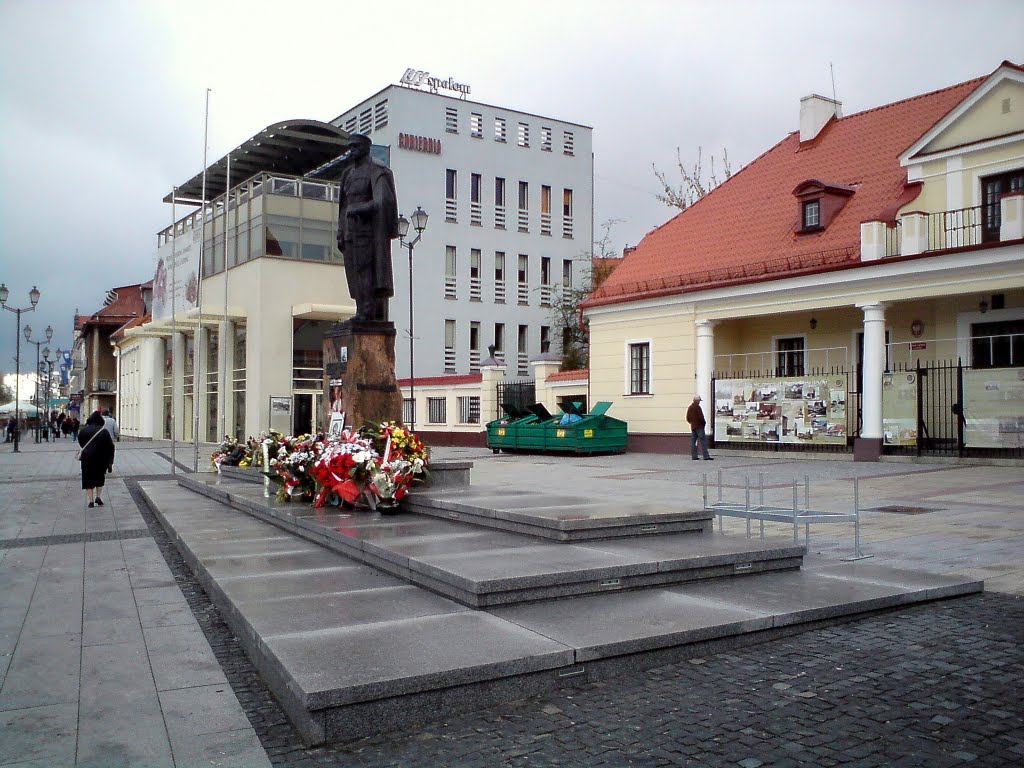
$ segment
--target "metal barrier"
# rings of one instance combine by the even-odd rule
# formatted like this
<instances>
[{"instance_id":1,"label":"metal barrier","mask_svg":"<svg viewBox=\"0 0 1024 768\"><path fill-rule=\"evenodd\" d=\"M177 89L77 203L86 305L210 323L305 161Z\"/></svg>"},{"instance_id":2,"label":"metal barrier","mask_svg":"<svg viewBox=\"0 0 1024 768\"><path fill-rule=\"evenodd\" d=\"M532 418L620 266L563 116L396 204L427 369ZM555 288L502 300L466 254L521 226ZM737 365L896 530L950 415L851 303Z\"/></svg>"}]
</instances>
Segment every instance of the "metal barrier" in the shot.
<instances>
[{"instance_id":1,"label":"metal barrier","mask_svg":"<svg viewBox=\"0 0 1024 768\"><path fill-rule=\"evenodd\" d=\"M745 497L743 503L726 501L723 497L723 471L718 470L718 500L709 504L707 472L703 474L703 497L704 509L715 513L718 517L719 533L723 532L723 517L728 516L746 520L746 534L750 539L752 521L758 520L760 528L760 538L764 540L764 525L766 521L792 524L794 545L798 542L800 524L804 524L805 546L809 545L809 531L811 523L850 522L854 523L854 555L843 560L857 560L873 557L862 553L860 542L859 497L859 481L854 477L854 510L848 513L814 510L810 509L810 490L809 475L804 475L804 504L802 510L799 503L798 481L794 477L792 490L793 496L792 508L764 504L764 473L759 473L758 504L752 504L750 478L745 476Z\"/></svg>"}]
</instances>

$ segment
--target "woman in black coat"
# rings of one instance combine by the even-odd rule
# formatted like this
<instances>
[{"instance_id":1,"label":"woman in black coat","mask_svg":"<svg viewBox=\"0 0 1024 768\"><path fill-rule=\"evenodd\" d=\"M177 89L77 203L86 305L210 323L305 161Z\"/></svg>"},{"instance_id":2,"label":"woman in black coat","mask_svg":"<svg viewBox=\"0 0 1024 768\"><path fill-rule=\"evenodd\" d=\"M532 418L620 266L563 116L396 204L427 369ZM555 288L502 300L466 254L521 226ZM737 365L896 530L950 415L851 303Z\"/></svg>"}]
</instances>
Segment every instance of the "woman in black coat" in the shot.
<instances>
[{"instance_id":1,"label":"woman in black coat","mask_svg":"<svg viewBox=\"0 0 1024 768\"><path fill-rule=\"evenodd\" d=\"M82 487L86 492L89 507L93 509L94 505L104 506L99 492L105 484L105 474L112 469L115 452L115 445L109 431L105 429L104 420L100 412L96 411L89 416L84 427L78 433L78 441L82 449L81 455Z\"/></svg>"}]
</instances>

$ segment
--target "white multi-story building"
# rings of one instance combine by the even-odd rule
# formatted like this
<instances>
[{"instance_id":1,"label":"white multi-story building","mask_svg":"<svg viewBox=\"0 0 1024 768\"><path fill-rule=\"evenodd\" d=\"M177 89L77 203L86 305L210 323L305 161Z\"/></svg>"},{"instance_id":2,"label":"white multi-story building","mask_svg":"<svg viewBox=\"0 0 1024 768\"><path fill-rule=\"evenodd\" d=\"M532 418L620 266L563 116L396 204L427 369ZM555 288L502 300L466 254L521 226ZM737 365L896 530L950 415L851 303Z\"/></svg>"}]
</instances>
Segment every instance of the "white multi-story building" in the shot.
<instances>
[{"instance_id":1,"label":"white multi-story building","mask_svg":"<svg viewBox=\"0 0 1024 768\"><path fill-rule=\"evenodd\" d=\"M412 259L415 379L475 372L493 343L512 375L529 375L529 359L561 347L554 320L559 289L581 281L590 262L593 186L591 128L403 86L389 86L328 124L307 119L271 124L172 192L165 201L200 203L205 192L206 209L192 208L158 236L153 318L118 335L123 358L149 360L145 370L118 373L120 395L139 401L139 422L121 424L128 435L214 440L226 432L244 438L270 426L298 434L323 426L323 332L355 312L334 238L337 224L336 188L330 180L330 162L346 149L348 133L369 134L376 154L386 156L395 176L400 208L408 218L418 206L431 216ZM396 239L393 244L395 292L389 311L396 328L396 373L400 379L410 376L409 254Z\"/></svg>"},{"instance_id":2,"label":"white multi-story building","mask_svg":"<svg viewBox=\"0 0 1024 768\"><path fill-rule=\"evenodd\" d=\"M346 132L368 134L375 145L390 147L390 164L396 179L400 210L408 218L418 206L430 215L428 227L413 254L415 374L427 377L475 371L491 344L505 360L510 374L528 375L528 360L545 350L558 351L562 342L553 328L552 302L560 295L558 287L578 283L588 268L593 231L593 172L592 129L586 126L409 87L391 85L331 121ZM400 379L409 376L409 255L395 243L395 293L390 313L398 331L397 362Z\"/></svg>"}]
</instances>

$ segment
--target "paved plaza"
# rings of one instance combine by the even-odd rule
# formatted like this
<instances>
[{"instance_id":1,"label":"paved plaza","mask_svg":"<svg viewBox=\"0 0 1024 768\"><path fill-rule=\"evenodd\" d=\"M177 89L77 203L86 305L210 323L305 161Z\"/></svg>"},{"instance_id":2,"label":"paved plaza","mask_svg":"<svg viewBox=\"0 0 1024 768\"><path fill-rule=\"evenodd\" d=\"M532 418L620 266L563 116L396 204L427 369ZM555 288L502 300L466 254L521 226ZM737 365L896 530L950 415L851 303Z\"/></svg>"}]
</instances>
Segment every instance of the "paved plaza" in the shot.
<instances>
[{"instance_id":1,"label":"paved plaza","mask_svg":"<svg viewBox=\"0 0 1024 768\"><path fill-rule=\"evenodd\" d=\"M434 457L474 460L473 484L701 507L705 472L714 499L721 471L723 496L742 500L748 485L769 504L791 504L794 479L803 505L805 481L815 509L847 511L853 508L853 477L858 479L862 548L875 562L939 574L985 579L986 593L871 616L758 644L714 652L659 668L590 683L456 717L344 745L306 749L207 596L148 509L137 503L139 482L170 478L170 443L121 442L102 508L86 509L71 442L23 443L20 455L0 447L0 765L258 766L263 765L525 766L714 765L1020 765L1024 760L1024 554L1024 471L1021 467L806 460L789 456L737 456L719 450L714 463L691 462L688 457L653 454L576 458L498 455L479 449L438 449ZM852 524L822 524L811 527L807 565L835 563L853 552ZM746 521L725 519L725 534L745 538ZM178 445L179 472L192 467L193 447ZM209 449L201 445L199 467L205 471Z\"/></svg>"}]
</instances>

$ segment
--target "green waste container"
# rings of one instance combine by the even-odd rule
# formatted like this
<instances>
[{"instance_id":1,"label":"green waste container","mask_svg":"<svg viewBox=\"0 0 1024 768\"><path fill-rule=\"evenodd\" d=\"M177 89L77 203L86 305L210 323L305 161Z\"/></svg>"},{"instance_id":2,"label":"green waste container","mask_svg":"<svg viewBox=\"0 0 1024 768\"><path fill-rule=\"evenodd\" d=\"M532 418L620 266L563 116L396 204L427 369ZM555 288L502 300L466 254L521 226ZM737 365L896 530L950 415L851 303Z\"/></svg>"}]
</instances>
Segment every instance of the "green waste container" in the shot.
<instances>
[{"instance_id":1,"label":"green waste container","mask_svg":"<svg viewBox=\"0 0 1024 768\"><path fill-rule=\"evenodd\" d=\"M626 451L627 439L627 422L606 415L612 402L600 402L586 415L570 412L545 424L545 450L553 452L570 452L578 454L609 453L618 453Z\"/></svg>"},{"instance_id":2,"label":"green waste container","mask_svg":"<svg viewBox=\"0 0 1024 768\"><path fill-rule=\"evenodd\" d=\"M505 415L501 418L489 422L486 426L486 445L496 453L502 450L513 450L516 446L516 435L520 424L534 422L537 416L511 403L502 403L502 409Z\"/></svg>"}]
</instances>

